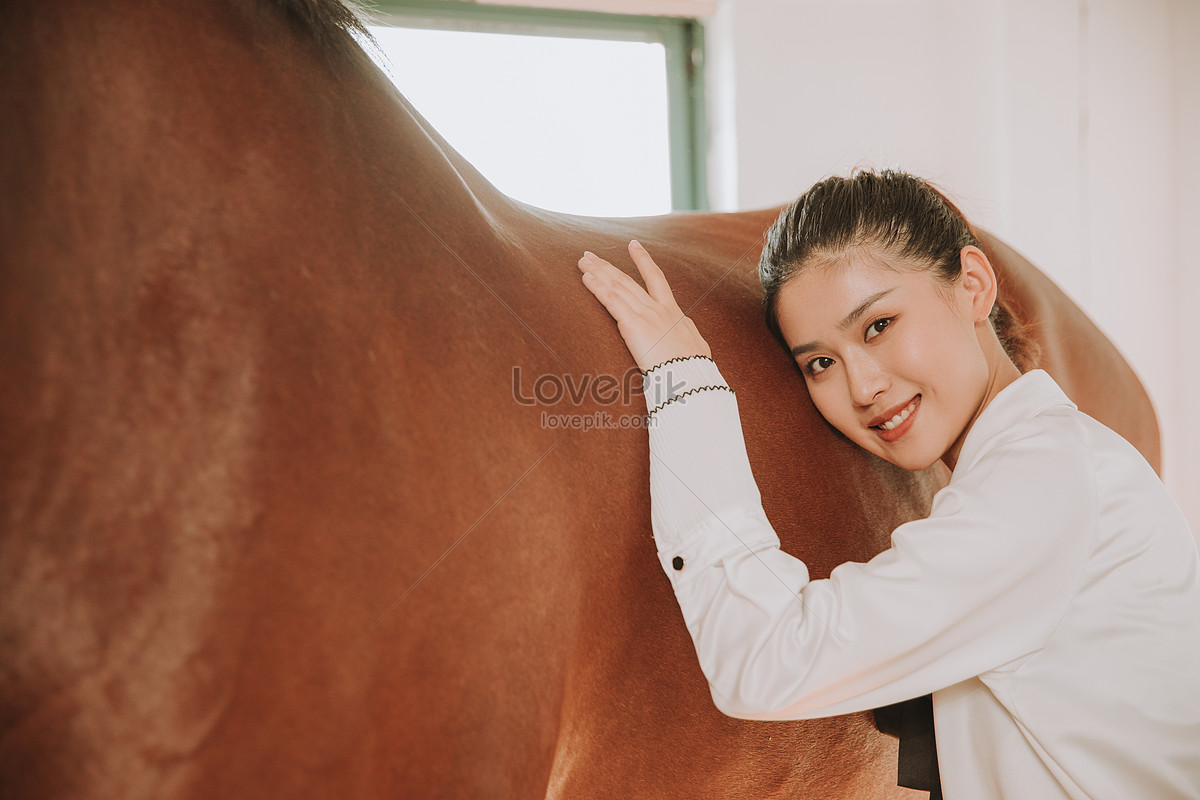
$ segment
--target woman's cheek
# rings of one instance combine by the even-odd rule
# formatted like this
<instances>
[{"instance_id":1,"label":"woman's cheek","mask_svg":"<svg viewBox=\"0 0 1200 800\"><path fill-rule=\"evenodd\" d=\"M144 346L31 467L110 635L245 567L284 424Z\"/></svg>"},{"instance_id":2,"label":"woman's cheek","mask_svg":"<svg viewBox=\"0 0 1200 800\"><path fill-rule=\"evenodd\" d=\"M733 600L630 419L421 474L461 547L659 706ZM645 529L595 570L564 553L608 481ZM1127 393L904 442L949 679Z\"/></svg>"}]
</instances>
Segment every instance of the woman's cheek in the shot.
<instances>
[{"instance_id":1,"label":"woman's cheek","mask_svg":"<svg viewBox=\"0 0 1200 800\"><path fill-rule=\"evenodd\" d=\"M904 374L911 374L914 368L924 370L939 363L938 353L939 349L938 342L944 340L945 332L933 330L921 330L917 331L905 331L911 335L894 337L890 344L890 355L897 372Z\"/></svg>"},{"instance_id":2,"label":"woman's cheek","mask_svg":"<svg viewBox=\"0 0 1200 800\"><path fill-rule=\"evenodd\" d=\"M849 399L849 394L845 387L837 387L834 380L826 380L819 386L810 388L810 394L819 412L825 420L840 432L852 440L861 432Z\"/></svg>"},{"instance_id":3,"label":"woman's cheek","mask_svg":"<svg viewBox=\"0 0 1200 800\"><path fill-rule=\"evenodd\" d=\"M825 419L836 427L840 427L837 421L838 414L835 405L831 402L832 398L827 382L812 379L807 382L810 396L816 409Z\"/></svg>"}]
</instances>

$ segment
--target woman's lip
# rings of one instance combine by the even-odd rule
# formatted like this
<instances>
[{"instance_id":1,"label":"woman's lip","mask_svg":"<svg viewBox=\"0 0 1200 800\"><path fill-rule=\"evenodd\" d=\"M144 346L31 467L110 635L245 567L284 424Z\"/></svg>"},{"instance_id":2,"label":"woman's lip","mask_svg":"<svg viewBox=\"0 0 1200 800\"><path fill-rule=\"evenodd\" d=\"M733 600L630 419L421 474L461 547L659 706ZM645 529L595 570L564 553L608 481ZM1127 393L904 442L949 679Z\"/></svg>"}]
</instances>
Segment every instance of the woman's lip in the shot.
<instances>
[{"instance_id":1,"label":"woman's lip","mask_svg":"<svg viewBox=\"0 0 1200 800\"><path fill-rule=\"evenodd\" d=\"M916 395L908 400L901 403L889 410L877 416L868 423L868 427L876 427L890 420L914 402L919 399L920 395Z\"/></svg>"},{"instance_id":2,"label":"woman's lip","mask_svg":"<svg viewBox=\"0 0 1200 800\"><path fill-rule=\"evenodd\" d=\"M920 410L920 395L918 395L903 406L896 412L892 416L915 402L909 416L898 425L890 430L875 427L871 428L886 442L894 442L903 436L911 429ZM888 417L884 421L892 418Z\"/></svg>"}]
</instances>

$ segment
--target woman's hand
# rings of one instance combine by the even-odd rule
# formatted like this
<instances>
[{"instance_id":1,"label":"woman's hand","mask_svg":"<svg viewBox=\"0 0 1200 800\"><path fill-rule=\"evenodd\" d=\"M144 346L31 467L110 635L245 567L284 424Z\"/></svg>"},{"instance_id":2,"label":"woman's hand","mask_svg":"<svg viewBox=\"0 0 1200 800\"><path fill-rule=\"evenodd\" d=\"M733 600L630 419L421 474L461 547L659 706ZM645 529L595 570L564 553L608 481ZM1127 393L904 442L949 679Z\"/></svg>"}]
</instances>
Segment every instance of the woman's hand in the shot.
<instances>
[{"instance_id":1,"label":"woman's hand","mask_svg":"<svg viewBox=\"0 0 1200 800\"><path fill-rule=\"evenodd\" d=\"M638 242L632 240L627 248L648 289L648 294L638 283L606 261L587 251L578 263L585 286L597 297L616 321L618 329L638 366L643 371L672 358L696 355L711 356L711 351L691 320L683 315L661 270Z\"/></svg>"}]
</instances>

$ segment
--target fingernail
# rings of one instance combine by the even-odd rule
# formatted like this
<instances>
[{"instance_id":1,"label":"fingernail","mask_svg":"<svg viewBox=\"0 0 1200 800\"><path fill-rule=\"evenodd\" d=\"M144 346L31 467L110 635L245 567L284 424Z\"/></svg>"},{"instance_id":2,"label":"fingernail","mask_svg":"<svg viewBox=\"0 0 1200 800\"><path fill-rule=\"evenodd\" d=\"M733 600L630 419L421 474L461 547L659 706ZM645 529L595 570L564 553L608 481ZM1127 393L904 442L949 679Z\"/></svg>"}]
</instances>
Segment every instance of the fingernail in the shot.
<instances>
[{"instance_id":1,"label":"fingernail","mask_svg":"<svg viewBox=\"0 0 1200 800\"><path fill-rule=\"evenodd\" d=\"M589 251L585 251L584 255L584 259L589 260L595 258L594 254L593 253Z\"/></svg>"},{"instance_id":2,"label":"fingernail","mask_svg":"<svg viewBox=\"0 0 1200 800\"><path fill-rule=\"evenodd\" d=\"M636 240L631 240L631 245L635 246L642 249L642 245Z\"/></svg>"}]
</instances>

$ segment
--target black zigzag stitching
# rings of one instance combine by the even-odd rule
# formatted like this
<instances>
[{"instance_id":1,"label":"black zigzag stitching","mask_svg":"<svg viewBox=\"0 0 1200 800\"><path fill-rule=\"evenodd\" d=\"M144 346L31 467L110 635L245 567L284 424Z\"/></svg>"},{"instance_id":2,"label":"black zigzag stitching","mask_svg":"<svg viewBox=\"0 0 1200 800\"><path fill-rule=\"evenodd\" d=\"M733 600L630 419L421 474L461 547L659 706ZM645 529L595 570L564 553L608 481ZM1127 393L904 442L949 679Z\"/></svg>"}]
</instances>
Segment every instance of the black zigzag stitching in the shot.
<instances>
[{"instance_id":1,"label":"black zigzag stitching","mask_svg":"<svg viewBox=\"0 0 1200 800\"><path fill-rule=\"evenodd\" d=\"M692 359L703 359L713 361L710 357L698 354L680 357L675 357L656 365L641 373L643 377L647 376L659 368L675 362L680 362Z\"/></svg>"},{"instance_id":2,"label":"black zigzag stitching","mask_svg":"<svg viewBox=\"0 0 1200 800\"><path fill-rule=\"evenodd\" d=\"M651 416L655 413L668 405L677 401L689 395L707 390L721 390L728 391L732 394L736 394L730 387L722 385L706 385L686 390L678 395L674 396L657 406L649 412L648 416Z\"/></svg>"}]
</instances>

